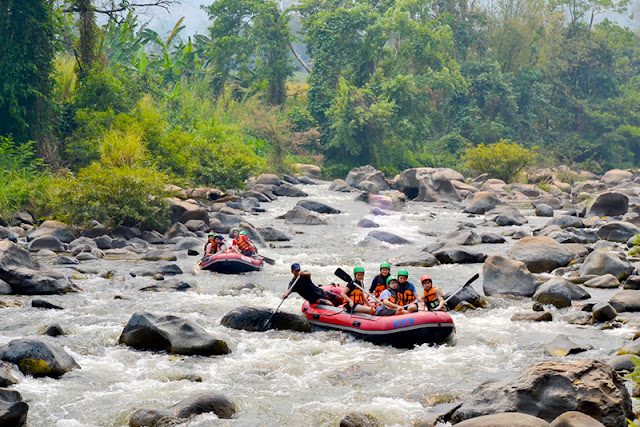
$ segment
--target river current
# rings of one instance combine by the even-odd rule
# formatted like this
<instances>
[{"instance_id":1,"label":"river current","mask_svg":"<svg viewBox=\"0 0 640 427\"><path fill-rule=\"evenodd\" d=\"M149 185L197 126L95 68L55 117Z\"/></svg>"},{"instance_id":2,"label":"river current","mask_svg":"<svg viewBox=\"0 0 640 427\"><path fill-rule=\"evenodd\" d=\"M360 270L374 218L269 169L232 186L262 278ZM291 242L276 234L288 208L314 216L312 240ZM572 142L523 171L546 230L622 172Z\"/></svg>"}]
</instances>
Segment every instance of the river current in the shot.
<instances>
[{"instance_id":1,"label":"river current","mask_svg":"<svg viewBox=\"0 0 640 427\"><path fill-rule=\"evenodd\" d=\"M199 415L184 422L184 426L335 426L348 411L361 411L377 417L383 425L414 426L427 417L429 405L463 398L485 380L515 377L534 362L555 358L545 353L545 346L559 334L567 334L575 343L592 345L594 349L562 360L593 358L607 360L635 330L629 323L618 329L602 330L595 326L579 326L566 323L562 318L578 308L551 310L555 320L547 323L511 322L513 313L531 309L531 299L492 299L495 308L452 314L457 330L455 345L434 346L423 345L406 351L359 341L340 332L316 332L309 334L281 331L254 333L229 329L220 325L220 319L233 308L245 305L276 308L291 276L289 266L296 261L312 273L312 279L318 286L340 281L332 274L338 266L348 271L360 263L365 267L367 284L377 272L380 262L409 253L416 253L442 235L457 229L459 223L483 223L484 216L471 217L444 203L408 203L403 210L388 216L371 216L371 206L354 200L357 194L330 192L326 181L314 186L300 186L311 198L341 210L339 215L326 215L329 225L289 225L275 218L289 210L300 199L284 197L261 205L267 212L244 217L255 226L270 225L288 234L292 239L261 250L277 262L261 271L237 276L201 272L195 267L197 259L180 252L178 262L186 274L177 277L195 286L193 291L172 293L139 292L140 288L155 282L149 277L132 277L128 274L146 263L137 257L110 256L80 265L110 272L126 280L109 280L90 274L75 282L83 292L43 298L66 308L62 311L31 308L31 297L0 296L4 300L23 301L24 307L0 309L0 346L15 338L38 337L45 326L57 321L68 335L50 339L62 345L82 367L56 379L19 376L20 383L14 387L29 404L28 425L32 427L125 426L135 409L165 409L186 398L209 390L223 393L235 402L238 411L234 420L219 420L212 414ZM119 336L131 315L138 311L175 315L193 320L217 338L226 340L233 353L220 357L181 356L139 351L118 344ZM482 273L482 264L436 266L429 268L408 267L410 281L418 285L420 275L428 273L445 293L456 289L476 273ZM413 244L401 246L363 242L369 230L355 226L365 216L381 224L381 229L408 238ZM472 248L488 254L505 254L515 241L507 237L507 244L481 244ZM523 229L545 225L547 219L535 217L529 204L519 206L530 222ZM286 299L280 310L299 314L303 300L296 295ZM614 291L589 289L593 301L607 300ZM516 227L480 227L476 230L501 234ZM248 282L259 286L255 289L238 291L233 289ZM482 276L472 286L482 295ZM44 266L51 266L52 258L37 258ZM201 383L189 380L193 375L202 377Z\"/></svg>"}]
</instances>

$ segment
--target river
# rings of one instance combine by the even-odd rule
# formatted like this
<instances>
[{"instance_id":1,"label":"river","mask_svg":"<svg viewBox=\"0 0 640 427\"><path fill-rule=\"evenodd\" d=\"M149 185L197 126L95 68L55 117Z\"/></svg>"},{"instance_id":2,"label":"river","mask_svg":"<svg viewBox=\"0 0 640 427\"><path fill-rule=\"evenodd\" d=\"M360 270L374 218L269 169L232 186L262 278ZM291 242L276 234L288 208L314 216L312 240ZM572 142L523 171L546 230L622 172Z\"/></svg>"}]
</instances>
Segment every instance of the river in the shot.
<instances>
[{"instance_id":1,"label":"river","mask_svg":"<svg viewBox=\"0 0 640 427\"><path fill-rule=\"evenodd\" d=\"M195 291L175 293L150 293L137 290L153 282L152 278L132 277L128 274L145 263L136 257L110 257L81 264L126 278L113 281L89 274L86 279L74 281L84 290L78 293L43 298L66 308L61 311L30 308L31 297L0 296L3 300L22 300L24 307L0 309L0 346L15 338L36 337L46 325L57 321L69 335L51 339L62 345L82 367L57 379L22 377L15 387L29 404L28 423L29 427L126 426L133 410L143 408L166 408L185 398L206 391L219 391L235 401L238 411L234 420L217 420L214 414L199 415L186 422L185 426L264 426L337 425L347 411L361 411L377 417L383 425L411 426L426 418L428 405L463 398L484 380L514 377L534 362L553 358L545 353L545 345L562 332L579 344L591 344L595 349L563 359L608 358L635 330L638 318L618 329L602 330L595 326L572 326L561 319L575 309L551 310L555 321L546 323L510 322L512 314L531 308L531 299L493 299L494 309L452 314L457 330L455 345L424 346L403 350L361 342L339 332L298 333L283 331L253 333L229 329L220 325L220 319L233 308L245 305L276 308L291 276L288 266L295 261L311 272L314 283L321 285L340 280L332 274L338 265L348 271L360 263L365 266L367 284L377 272L380 261L419 250L442 234L455 230L460 222L483 223L484 216L471 217L443 203L410 203L401 211L388 216L370 216L371 206L355 201L356 193L329 192L327 181L316 186L300 186L314 199L341 210L342 214L325 216L330 224L314 226L289 225L275 218L290 209L300 199L283 197L271 203L262 203L265 213L245 215L254 226L271 225L287 233L292 239L261 251L277 261L258 272L233 277L196 271L196 258L180 253L178 263L186 273L177 277L194 285ZM131 314L141 311L176 315L193 320L216 337L227 341L233 353L222 357L189 357L133 350L118 343L118 338ZM482 273L482 263L425 268L409 267L409 280L417 284L421 275L428 273L445 292L455 290L475 273ZM411 239L412 245L394 246L362 242L370 230L356 227L357 222L366 215L383 226L379 228ZM479 244L473 248L488 254L505 254L515 241L507 237L507 244ZM299 314L302 299L296 296L285 300L281 310ZM522 210L530 222L524 228L541 227L548 219L535 217L531 208ZM589 289L594 301L608 300L613 291ZM477 230L501 234L514 227L481 227ZM260 285L254 290L233 291L233 287L247 283ZM472 285L482 294L482 277ZM190 374L202 377L202 382L189 381ZM38 258L43 265L50 266L51 258Z\"/></svg>"}]
</instances>

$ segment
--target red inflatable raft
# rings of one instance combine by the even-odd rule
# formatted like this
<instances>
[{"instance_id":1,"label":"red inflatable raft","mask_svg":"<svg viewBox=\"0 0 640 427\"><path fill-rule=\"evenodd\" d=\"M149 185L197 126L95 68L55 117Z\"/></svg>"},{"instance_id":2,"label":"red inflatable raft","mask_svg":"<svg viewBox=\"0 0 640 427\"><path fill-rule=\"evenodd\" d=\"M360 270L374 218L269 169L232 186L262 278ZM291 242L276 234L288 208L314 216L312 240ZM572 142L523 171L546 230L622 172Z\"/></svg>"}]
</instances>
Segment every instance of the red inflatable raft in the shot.
<instances>
[{"instance_id":1,"label":"red inflatable raft","mask_svg":"<svg viewBox=\"0 0 640 427\"><path fill-rule=\"evenodd\" d=\"M245 256L244 255L232 252L223 253L205 257L200 261L199 265L202 270L207 270L227 274L236 274L248 272L257 271L261 269L264 263L263 259Z\"/></svg>"},{"instance_id":2,"label":"red inflatable raft","mask_svg":"<svg viewBox=\"0 0 640 427\"><path fill-rule=\"evenodd\" d=\"M416 345L427 343L443 343L453 340L455 333L455 326L451 317L445 312L421 311L409 314L389 316L374 316L362 313L349 314L341 307L336 307L318 304L310 304L306 300L302 307L303 314L307 317L314 328L327 329L334 329L348 332L361 339L378 344L384 344L402 348L411 348ZM323 289L339 295L343 288L338 286L324 286Z\"/></svg>"}]
</instances>

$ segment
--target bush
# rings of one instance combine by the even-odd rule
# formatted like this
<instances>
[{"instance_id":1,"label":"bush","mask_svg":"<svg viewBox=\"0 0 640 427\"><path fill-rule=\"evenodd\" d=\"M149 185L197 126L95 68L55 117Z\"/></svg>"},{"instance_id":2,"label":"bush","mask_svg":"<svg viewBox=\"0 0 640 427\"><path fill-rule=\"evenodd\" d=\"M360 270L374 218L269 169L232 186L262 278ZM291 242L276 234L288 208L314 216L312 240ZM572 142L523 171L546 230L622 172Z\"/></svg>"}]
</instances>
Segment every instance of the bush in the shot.
<instances>
[{"instance_id":1,"label":"bush","mask_svg":"<svg viewBox=\"0 0 640 427\"><path fill-rule=\"evenodd\" d=\"M96 163L81 170L77 178L61 181L57 196L56 216L62 220L79 224L85 224L94 219L108 226L124 225L141 227L145 229L165 230L170 221L170 215L165 198L169 193L164 189L169 179L167 175L151 167L129 166L109 166Z\"/></svg>"},{"instance_id":2,"label":"bush","mask_svg":"<svg viewBox=\"0 0 640 427\"><path fill-rule=\"evenodd\" d=\"M487 173L490 177L504 180L506 182L510 182L526 167L532 165L535 159L537 148L527 149L520 145L509 140L500 140L499 142L485 146L483 143L476 147L470 147L466 149L463 158L466 167L472 172L479 174Z\"/></svg>"}]
</instances>

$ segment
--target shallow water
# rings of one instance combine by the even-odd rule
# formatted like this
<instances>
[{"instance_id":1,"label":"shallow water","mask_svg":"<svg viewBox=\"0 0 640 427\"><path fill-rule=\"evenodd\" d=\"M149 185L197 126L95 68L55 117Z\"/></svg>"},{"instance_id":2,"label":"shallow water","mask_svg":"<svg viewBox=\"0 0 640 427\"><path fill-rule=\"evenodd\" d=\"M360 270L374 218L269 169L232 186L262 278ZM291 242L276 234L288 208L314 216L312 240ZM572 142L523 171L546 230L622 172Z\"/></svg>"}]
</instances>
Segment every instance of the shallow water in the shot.
<instances>
[{"instance_id":1,"label":"shallow water","mask_svg":"<svg viewBox=\"0 0 640 427\"><path fill-rule=\"evenodd\" d=\"M460 222L482 223L484 216L470 217L457 208L440 203L409 203L403 211L385 217L369 215L371 206L353 200L357 194L328 192L328 182L317 186L300 186L315 200L322 201L344 212L338 215L326 215L329 226L290 226L275 218L290 209L299 199L282 197L273 203L261 204L268 212L245 216L254 226L270 224L292 236L291 242L275 242L275 248L265 248L262 252L278 261L274 266L266 265L262 271L238 276L219 275L195 270L196 259L180 253L178 262L186 273L178 277L196 286L194 291L179 293L151 293L137 291L154 280L127 274L145 264L136 257L113 257L81 264L127 278L123 281L112 281L89 274L87 280L75 280L84 292L44 298L67 309L63 311L30 308L31 297L0 296L4 300L22 300L24 307L0 309L0 346L15 338L39 336L42 327L58 321L69 335L51 339L61 344L82 367L57 379L22 377L16 388L29 403L29 426L127 426L130 414L138 408L166 408L185 398L206 391L218 391L230 397L239 408L235 420L217 420L212 413L195 417L183 424L189 426L233 425L240 426L337 425L347 411L362 411L376 416L384 425L410 425L426 418L427 407L437 402L463 397L485 380L514 377L535 361L550 359L543 348L561 332L577 343L594 345L594 349L565 360L589 358L607 359L635 330L639 318L627 314L631 322L618 329L600 330L596 327L569 325L561 319L574 309L552 310L555 321L547 323L510 322L513 313L531 308L531 299L495 300L497 308L453 315L457 330L455 345L417 347L407 351L361 342L339 332L298 333L279 331L253 333L228 329L220 325L220 319L233 308L244 305L276 308L290 278L289 264L299 261L318 285L340 281L332 273L339 266L347 270L358 264L365 265L367 282L372 279L382 261L419 250L442 234L455 230ZM137 351L117 344L118 337L131 315L139 311L175 315L191 319L231 346L232 354L221 357L190 357ZM410 281L417 283L421 274L429 273L445 292L455 290L474 274L482 272L482 263L424 268L409 267ZM371 229L356 228L357 221L367 215L386 230L410 239L413 244L400 246L362 242ZM508 238L506 244L473 247L488 254L505 254L514 241ZM280 310L298 313L303 300L296 296L286 300ZM524 209L530 222L524 229L545 225L546 219L532 217L533 211ZM614 291L588 289L595 301L607 300ZM234 291L231 287L246 283L258 284L260 288L249 291ZM477 230L501 234L513 227L481 228ZM183 378L193 374L201 376L203 382L193 382ZM481 278L472 285L482 294ZM45 266L52 260L39 259Z\"/></svg>"}]
</instances>

